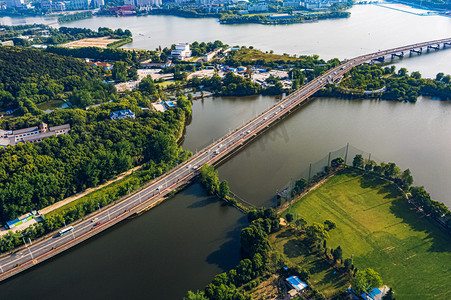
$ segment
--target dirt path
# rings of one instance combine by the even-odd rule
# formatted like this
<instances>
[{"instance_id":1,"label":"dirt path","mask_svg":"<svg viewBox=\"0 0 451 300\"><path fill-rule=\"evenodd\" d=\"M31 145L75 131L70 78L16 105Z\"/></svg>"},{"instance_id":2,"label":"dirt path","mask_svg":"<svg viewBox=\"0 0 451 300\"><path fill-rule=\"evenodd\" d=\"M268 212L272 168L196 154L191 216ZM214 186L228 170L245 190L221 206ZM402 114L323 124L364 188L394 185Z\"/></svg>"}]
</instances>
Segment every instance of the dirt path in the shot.
<instances>
[{"instance_id":1,"label":"dirt path","mask_svg":"<svg viewBox=\"0 0 451 300\"><path fill-rule=\"evenodd\" d=\"M44 208L39 211L40 214L44 215L67 204L84 196L94 191L98 190L115 182L122 179L126 176L130 174L134 171L138 170L141 166L139 166L122 173L117 177L105 183L94 188L89 188L84 191L67 198Z\"/></svg>"},{"instance_id":2,"label":"dirt path","mask_svg":"<svg viewBox=\"0 0 451 300\"><path fill-rule=\"evenodd\" d=\"M94 188L89 188L84 191L69 197L65 199L39 210L40 215L44 215L52 211L70 203L82 197L83 197L92 192L100 189L122 179L126 176L142 167L140 166L134 168L122 173L117 177L101 185ZM25 229L37 221L33 219L25 223L15 227L9 230L4 227L1 227L0 232L0 236L7 234L8 232L21 231Z\"/></svg>"}]
</instances>

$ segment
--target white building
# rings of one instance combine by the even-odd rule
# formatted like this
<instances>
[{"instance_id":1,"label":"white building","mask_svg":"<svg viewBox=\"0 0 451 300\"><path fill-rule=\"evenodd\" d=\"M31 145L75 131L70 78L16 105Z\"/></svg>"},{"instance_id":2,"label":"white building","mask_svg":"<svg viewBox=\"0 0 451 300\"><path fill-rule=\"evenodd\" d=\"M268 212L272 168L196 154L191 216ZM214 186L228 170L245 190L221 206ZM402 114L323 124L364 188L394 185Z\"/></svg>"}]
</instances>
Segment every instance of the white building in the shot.
<instances>
[{"instance_id":1,"label":"white building","mask_svg":"<svg viewBox=\"0 0 451 300\"><path fill-rule=\"evenodd\" d=\"M332 5L337 4L345 3L347 1L343 0L301 0L301 6L311 10L325 10L329 9Z\"/></svg>"},{"instance_id":2,"label":"white building","mask_svg":"<svg viewBox=\"0 0 451 300\"><path fill-rule=\"evenodd\" d=\"M0 41L0 46L14 46L14 42L11 40L7 40L9 41Z\"/></svg>"},{"instance_id":3,"label":"white building","mask_svg":"<svg viewBox=\"0 0 451 300\"><path fill-rule=\"evenodd\" d=\"M182 60L183 59L191 56L191 51L189 47L189 43L181 43L176 45L174 50L171 53L172 58L174 59L178 59Z\"/></svg>"},{"instance_id":4,"label":"white building","mask_svg":"<svg viewBox=\"0 0 451 300\"><path fill-rule=\"evenodd\" d=\"M268 6L267 4L263 2L264 3L260 3L253 5L249 6L248 9L249 12L267 12L268 10Z\"/></svg>"},{"instance_id":5,"label":"white building","mask_svg":"<svg viewBox=\"0 0 451 300\"><path fill-rule=\"evenodd\" d=\"M203 61L206 62L210 61L211 60L219 53L221 49L215 49L215 50L210 52L203 55Z\"/></svg>"},{"instance_id":6,"label":"white building","mask_svg":"<svg viewBox=\"0 0 451 300\"><path fill-rule=\"evenodd\" d=\"M69 7L70 9L77 10L85 10L89 9L91 2L91 0L70 0Z\"/></svg>"},{"instance_id":7,"label":"white building","mask_svg":"<svg viewBox=\"0 0 451 300\"><path fill-rule=\"evenodd\" d=\"M44 139L51 136L56 135L67 135L70 130L70 124L65 124L60 126L56 126L48 128L47 123L43 123L38 126L28 128L11 131L0 130L0 147L5 147L9 145L15 145L20 142L27 143L33 143L40 142Z\"/></svg>"},{"instance_id":8,"label":"white building","mask_svg":"<svg viewBox=\"0 0 451 300\"><path fill-rule=\"evenodd\" d=\"M300 0L294 1L296 0L283 0L283 7L300 7L301 5L301 4Z\"/></svg>"},{"instance_id":9,"label":"white building","mask_svg":"<svg viewBox=\"0 0 451 300\"><path fill-rule=\"evenodd\" d=\"M25 0L6 0L6 7L9 8L18 8L23 7L25 6L24 1Z\"/></svg>"},{"instance_id":10,"label":"white building","mask_svg":"<svg viewBox=\"0 0 451 300\"><path fill-rule=\"evenodd\" d=\"M41 3L41 8L45 10L51 10L53 6L52 0L42 0Z\"/></svg>"},{"instance_id":11,"label":"white building","mask_svg":"<svg viewBox=\"0 0 451 300\"><path fill-rule=\"evenodd\" d=\"M104 6L104 0L93 0L93 7L95 8L99 8L103 6Z\"/></svg>"}]
</instances>

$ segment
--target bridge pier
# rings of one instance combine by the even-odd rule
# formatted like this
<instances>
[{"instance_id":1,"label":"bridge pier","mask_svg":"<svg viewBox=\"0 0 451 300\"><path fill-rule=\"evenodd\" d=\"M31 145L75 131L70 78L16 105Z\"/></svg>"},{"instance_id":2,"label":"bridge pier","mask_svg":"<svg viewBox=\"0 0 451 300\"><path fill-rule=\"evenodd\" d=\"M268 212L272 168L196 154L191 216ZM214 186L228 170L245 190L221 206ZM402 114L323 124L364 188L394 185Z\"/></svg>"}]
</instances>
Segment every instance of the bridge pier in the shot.
<instances>
[{"instance_id":1,"label":"bridge pier","mask_svg":"<svg viewBox=\"0 0 451 300\"><path fill-rule=\"evenodd\" d=\"M404 52L399 53L401 54L393 53L395 54L391 54L391 58L394 59L392 58L397 57L402 58L404 56Z\"/></svg>"},{"instance_id":2,"label":"bridge pier","mask_svg":"<svg viewBox=\"0 0 451 300\"><path fill-rule=\"evenodd\" d=\"M383 62L385 61L385 56L382 56L371 60L371 63L375 63L376 61Z\"/></svg>"},{"instance_id":3,"label":"bridge pier","mask_svg":"<svg viewBox=\"0 0 451 300\"><path fill-rule=\"evenodd\" d=\"M418 53L416 54L421 55L423 51L423 48L419 48L419 50L415 50L415 49L410 50L410 54L412 55L412 53Z\"/></svg>"},{"instance_id":4,"label":"bridge pier","mask_svg":"<svg viewBox=\"0 0 451 300\"><path fill-rule=\"evenodd\" d=\"M433 49L437 51L440 50L440 45L439 44L436 46L431 45L427 46L427 51L429 52L430 49Z\"/></svg>"}]
</instances>

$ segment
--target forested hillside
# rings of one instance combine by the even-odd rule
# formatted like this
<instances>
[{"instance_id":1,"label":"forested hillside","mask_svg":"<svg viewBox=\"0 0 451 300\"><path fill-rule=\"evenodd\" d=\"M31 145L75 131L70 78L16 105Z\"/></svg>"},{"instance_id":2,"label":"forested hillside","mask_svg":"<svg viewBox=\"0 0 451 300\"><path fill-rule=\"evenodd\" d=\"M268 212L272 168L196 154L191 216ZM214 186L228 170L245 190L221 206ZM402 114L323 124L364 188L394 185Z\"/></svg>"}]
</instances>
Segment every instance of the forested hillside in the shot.
<instances>
[{"instance_id":1,"label":"forested hillside","mask_svg":"<svg viewBox=\"0 0 451 300\"><path fill-rule=\"evenodd\" d=\"M36 125L43 121L52 126L68 123L72 126L68 136L54 136L35 144L21 144L0 149L0 221L3 222L35 209L40 209L86 188L95 186L132 167L146 162L172 165L188 157L189 153L182 150L176 143L183 130L186 115L182 109L169 110L164 113L149 111L142 111L137 105L136 99L131 96L118 103L111 103L88 111L77 109L58 110L39 118L32 116L6 120L0 123L1 128L8 129ZM137 113L136 119L110 120L109 112L130 107Z\"/></svg>"},{"instance_id":2,"label":"forested hillside","mask_svg":"<svg viewBox=\"0 0 451 300\"><path fill-rule=\"evenodd\" d=\"M69 93L75 90L83 90L89 93L92 97L94 102L98 103L106 101L116 94L114 86L102 83L101 79L100 72L94 69L90 69L88 65L79 59L64 57L32 49L13 47L0 47L0 108L21 108L23 113L31 112L35 113L37 109L35 104L58 98L63 98Z\"/></svg>"}]
</instances>

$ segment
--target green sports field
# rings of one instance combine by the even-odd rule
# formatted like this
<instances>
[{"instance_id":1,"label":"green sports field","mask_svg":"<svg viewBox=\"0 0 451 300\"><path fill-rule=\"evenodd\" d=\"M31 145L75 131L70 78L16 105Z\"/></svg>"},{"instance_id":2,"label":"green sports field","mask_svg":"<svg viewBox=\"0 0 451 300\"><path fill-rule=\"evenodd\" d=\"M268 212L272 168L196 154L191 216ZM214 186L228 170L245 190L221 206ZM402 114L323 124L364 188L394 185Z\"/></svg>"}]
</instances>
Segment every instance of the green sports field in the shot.
<instances>
[{"instance_id":1,"label":"green sports field","mask_svg":"<svg viewBox=\"0 0 451 300\"><path fill-rule=\"evenodd\" d=\"M296 216L298 214L310 224L314 222L322 223L326 220L332 220L337 227L330 232L330 237L327 243L327 248L342 246L344 259L353 256L355 266L359 269L371 267L381 274L385 284L393 288L397 299L451 299L451 235L439 229L436 224L412 210L396 186L376 177L369 175L363 175L352 170L348 169L332 177L325 183L317 189L308 194L291 208L291 212Z\"/></svg>"}]
</instances>

